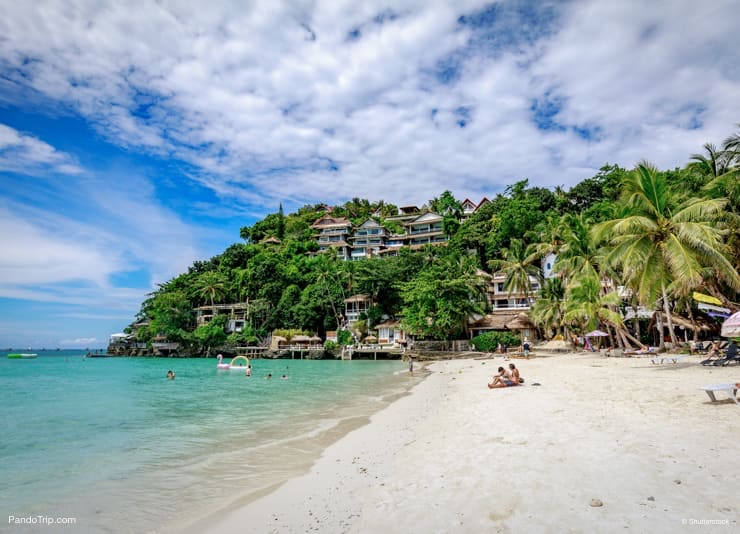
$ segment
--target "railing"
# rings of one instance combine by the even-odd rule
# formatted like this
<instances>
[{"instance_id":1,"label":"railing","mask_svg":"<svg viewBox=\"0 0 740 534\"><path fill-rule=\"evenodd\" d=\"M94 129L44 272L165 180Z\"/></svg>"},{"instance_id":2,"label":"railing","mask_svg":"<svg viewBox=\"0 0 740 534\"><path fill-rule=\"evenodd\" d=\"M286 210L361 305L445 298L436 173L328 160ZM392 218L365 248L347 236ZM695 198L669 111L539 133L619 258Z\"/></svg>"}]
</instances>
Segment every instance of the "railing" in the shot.
<instances>
[{"instance_id":1,"label":"railing","mask_svg":"<svg viewBox=\"0 0 740 534\"><path fill-rule=\"evenodd\" d=\"M162 350L175 350L179 347L179 343L171 342L158 342L156 343L152 343L152 347L153 349Z\"/></svg>"},{"instance_id":2,"label":"railing","mask_svg":"<svg viewBox=\"0 0 740 534\"><path fill-rule=\"evenodd\" d=\"M344 227L346 228L332 229L325 229L321 231L319 235L334 235L349 234L350 232L349 228Z\"/></svg>"}]
</instances>

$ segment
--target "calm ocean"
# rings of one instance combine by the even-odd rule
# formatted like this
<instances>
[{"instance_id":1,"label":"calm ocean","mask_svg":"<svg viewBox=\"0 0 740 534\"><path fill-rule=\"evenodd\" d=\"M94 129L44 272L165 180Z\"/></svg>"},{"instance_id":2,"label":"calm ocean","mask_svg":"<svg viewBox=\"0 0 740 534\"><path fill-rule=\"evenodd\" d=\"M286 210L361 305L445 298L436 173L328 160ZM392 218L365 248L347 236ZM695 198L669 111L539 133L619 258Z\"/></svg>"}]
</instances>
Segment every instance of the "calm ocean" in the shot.
<instances>
[{"instance_id":1,"label":"calm ocean","mask_svg":"<svg viewBox=\"0 0 740 534\"><path fill-rule=\"evenodd\" d=\"M189 523L208 514L239 503L307 469L328 444L411 387L419 378L409 378L399 361L350 361L253 360L253 376L249 379L239 372L217 371L215 359L84 358L84 351L39 352L37 359L15 360L0 352L0 390L2 394L0 453L0 529L15 532L48 531L95 532L142 532ZM20 526L6 523L6 516L76 517L76 525L67 529L56 525ZM177 373L174 382L164 378L170 368ZM272 372L273 380L262 378Z\"/></svg>"}]
</instances>

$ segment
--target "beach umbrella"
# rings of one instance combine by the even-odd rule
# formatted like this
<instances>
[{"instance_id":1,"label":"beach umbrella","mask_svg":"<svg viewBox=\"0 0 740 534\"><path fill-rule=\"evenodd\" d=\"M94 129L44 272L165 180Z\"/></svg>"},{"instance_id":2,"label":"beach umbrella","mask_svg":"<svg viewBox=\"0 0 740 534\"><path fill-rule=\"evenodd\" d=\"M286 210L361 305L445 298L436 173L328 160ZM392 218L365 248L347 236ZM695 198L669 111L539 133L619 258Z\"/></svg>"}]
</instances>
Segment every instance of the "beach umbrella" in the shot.
<instances>
[{"instance_id":1,"label":"beach umbrella","mask_svg":"<svg viewBox=\"0 0 740 534\"><path fill-rule=\"evenodd\" d=\"M584 338L585 337L607 337L610 335L607 333L599 330L595 330L585 334Z\"/></svg>"},{"instance_id":2,"label":"beach umbrella","mask_svg":"<svg viewBox=\"0 0 740 534\"><path fill-rule=\"evenodd\" d=\"M723 324L721 328L721 335L724 337L740 337L740 312L736 312L736 313L730 316Z\"/></svg>"}]
</instances>

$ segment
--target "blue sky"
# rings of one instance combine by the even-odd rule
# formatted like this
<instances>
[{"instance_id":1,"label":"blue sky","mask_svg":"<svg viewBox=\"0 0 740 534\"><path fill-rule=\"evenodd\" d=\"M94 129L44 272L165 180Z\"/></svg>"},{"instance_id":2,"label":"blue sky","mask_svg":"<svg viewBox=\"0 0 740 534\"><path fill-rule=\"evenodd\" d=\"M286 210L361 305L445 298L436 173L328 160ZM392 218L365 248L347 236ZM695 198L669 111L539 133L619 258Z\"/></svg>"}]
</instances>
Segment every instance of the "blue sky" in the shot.
<instances>
[{"instance_id":1,"label":"blue sky","mask_svg":"<svg viewBox=\"0 0 740 534\"><path fill-rule=\"evenodd\" d=\"M697 8L694 1L617 1L487 2L471 1L215 1L205 10L201 2L70 2L0 2L0 347L98 347L131 322L147 292L186 269L194 260L210 258L239 239L239 229L284 205L287 212L309 202L339 203L356 196L402 204L423 203L449 188L458 198L492 196L520 178L547 187L574 185L608 162L630 167L645 157L664 169L681 165L706 142L720 143L740 123L740 32L736 32L737 1L709 0Z\"/></svg>"}]
</instances>

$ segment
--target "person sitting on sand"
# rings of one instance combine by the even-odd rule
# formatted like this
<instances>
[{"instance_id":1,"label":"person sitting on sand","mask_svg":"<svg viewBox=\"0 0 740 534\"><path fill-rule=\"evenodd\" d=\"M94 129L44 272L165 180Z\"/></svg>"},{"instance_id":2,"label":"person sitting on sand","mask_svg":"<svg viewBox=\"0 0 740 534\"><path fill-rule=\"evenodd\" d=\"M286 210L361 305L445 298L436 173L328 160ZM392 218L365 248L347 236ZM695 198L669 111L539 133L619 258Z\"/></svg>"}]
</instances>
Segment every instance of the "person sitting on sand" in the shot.
<instances>
[{"instance_id":1,"label":"person sitting on sand","mask_svg":"<svg viewBox=\"0 0 740 534\"><path fill-rule=\"evenodd\" d=\"M699 353L704 351L703 343L701 341L697 341L694 345L690 347L690 352L693 356L695 353Z\"/></svg>"},{"instance_id":2,"label":"person sitting on sand","mask_svg":"<svg viewBox=\"0 0 740 534\"><path fill-rule=\"evenodd\" d=\"M175 374L172 370L168 370L166 377L170 380L174 380L175 378Z\"/></svg>"},{"instance_id":3,"label":"person sitting on sand","mask_svg":"<svg viewBox=\"0 0 740 534\"><path fill-rule=\"evenodd\" d=\"M706 365L717 359L721 356L721 353L719 341L714 341L712 344L706 359L699 363L703 364L701 365Z\"/></svg>"},{"instance_id":4,"label":"person sitting on sand","mask_svg":"<svg viewBox=\"0 0 740 534\"><path fill-rule=\"evenodd\" d=\"M511 376L511 381L510 379L511 384L506 384L509 385L517 385L523 382L523 379L521 379L519 371L515 366L516 365L512 363L508 365L510 370Z\"/></svg>"},{"instance_id":5,"label":"person sitting on sand","mask_svg":"<svg viewBox=\"0 0 740 534\"><path fill-rule=\"evenodd\" d=\"M488 384L488 388L490 389L502 387L506 387L505 381L511 381L511 377L508 371L503 367L499 367L497 374L493 376L492 382Z\"/></svg>"}]
</instances>

